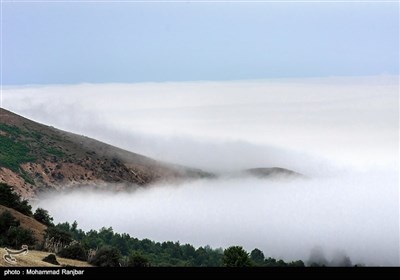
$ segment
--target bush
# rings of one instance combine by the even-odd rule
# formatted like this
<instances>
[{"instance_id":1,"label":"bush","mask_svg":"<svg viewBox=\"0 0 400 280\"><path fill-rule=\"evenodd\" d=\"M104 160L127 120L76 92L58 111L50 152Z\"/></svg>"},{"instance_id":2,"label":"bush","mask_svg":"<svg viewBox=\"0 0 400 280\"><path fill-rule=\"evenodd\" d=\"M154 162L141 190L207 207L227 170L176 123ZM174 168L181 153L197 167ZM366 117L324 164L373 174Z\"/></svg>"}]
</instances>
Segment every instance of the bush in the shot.
<instances>
[{"instance_id":1,"label":"bush","mask_svg":"<svg viewBox=\"0 0 400 280\"><path fill-rule=\"evenodd\" d=\"M17 220L15 218L9 211L5 211L1 214L0 215L0 236L4 236L6 233L10 228L11 227L18 227L20 224L21 223Z\"/></svg>"},{"instance_id":2,"label":"bush","mask_svg":"<svg viewBox=\"0 0 400 280\"><path fill-rule=\"evenodd\" d=\"M103 246L98 250L96 254L93 258L91 262L92 265L103 267L120 267L119 260L121 256L121 255L119 250L113 247L107 246Z\"/></svg>"},{"instance_id":3,"label":"bush","mask_svg":"<svg viewBox=\"0 0 400 280\"><path fill-rule=\"evenodd\" d=\"M87 255L86 251L83 246L79 243L75 243L62 249L58 254L60 257L74 259L84 261L88 260L87 259Z\"/></svg>"},{"instance_id":4,"label":"bush","mask_svg":"<svg viewBox=\"0 0 400 280\"><path fill-rule=\"evenodd\" d=\"M150 266L150 262L149 261L146 257L141 254L137 252L133 252L129 257L128 264L129 267L148 267Z\"/></svg>"},{"instance_id":5,"label":"bush","mask_svg":"<svg viewBox=\"0 0 400 280\"><path fill-rule=\"evenodd\" d=\"M35 220L36 220L41 223L48 226L53 226L53 218L49 215L48 211L42 208L37 208L33 216Z\"/></svg>"},{"instance_id":6,"label":"bush","mask_svg":"<svg viewBox=\"0 0 400 280\"><path fill-rule=\"evenodd\" d=\"M253 249L250 254L251 259L255 264L260 265L264 262L265 257L262 251L257 248Z\"/></svg>"},{"instance_id":7,"label":"bush","mask_svg":"<svg viewBox=\"0 0 400 280\"><path fill-rule=\"evenodd\" d=\"M31 212L32 207L29 204L27 200L22 200L20 196L16 193L14 191L12 187L6 184L2 183L0 183L0 204L5 206L16 210L23 214L30 216L32 216L32 210Z\"/></svg>"},{"instance_id":8,"label":"bush","mask_svg":"<svg viewBox=\"0 0 400 280\"><path fill-rule=\"evenodd\" d=\"M59 227L48 227L46 230L46 237L50 239L53 238L55 241L60 242L65 245L68 244L70 244L72 241L72 237L71 233L68 232L58 228Z\"/></svg>"},{"instance_id":9,"label":"bush","mask_svg":"<svg viewBox=\"0 0 400 280\"><path fill-rule=\"evenodd\" d=\"M15 248L19 248L22 245L26 245L31 246L35 244L36 240L34 236L32 231L30 230L19 227L12 227L8 230L7 235L7 244Z\"/></svg>"},{"instance_id":10,"label":"bush","mask_svg":"<svg viewBox=\"0 0 400 280\"><path fill-rule=\"evenodd\" d=\"M22 245L34 245L36 241L32 231L24 228L20 227L20 222L8 211L4 211L0 216L0 245L5 246L9 246L14 248L18 248Z\"/></svg>"},{"instance_id":11,"label":"bush","mask_svg":"<svg viewBox=\"0 0 400 280\"><path fill-rule=\"evenodd\" d=\"M8 232L10 228L14 227L18 227L20 224L21 223L12 216L12 214L8 211L4 211L0 216L0 246L4 246L8 245Z\"/></svg>"},{"instance_id":12,"label":"bush","mask_svg":"<svg viewBox=\"0 0 400 280\"><path fill-rule=\"evenodd\" d=\"M46 262L56 265L60 265L56 258L57 257L53 254L49 254L49 255L42 259L45 263Z\"/></svg>"},{"instance_id":13,"label":"bush","mask_svg":"<svg viewBox=\"0 0 400 280\"><path fill-rule=\"evenodd\" d=\"M249 255L241 246L232 246L224 250L223 262L226 267L244 267L251 266Z\"/></svg>"}]
</instances>

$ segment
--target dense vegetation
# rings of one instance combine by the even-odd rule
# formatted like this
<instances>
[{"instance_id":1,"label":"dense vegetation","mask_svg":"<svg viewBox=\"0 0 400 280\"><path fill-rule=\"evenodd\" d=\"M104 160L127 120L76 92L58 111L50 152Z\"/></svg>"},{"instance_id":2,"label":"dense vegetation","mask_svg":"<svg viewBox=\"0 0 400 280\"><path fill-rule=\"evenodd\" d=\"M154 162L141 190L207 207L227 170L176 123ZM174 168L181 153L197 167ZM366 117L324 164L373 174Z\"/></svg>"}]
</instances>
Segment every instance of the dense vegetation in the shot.
<instances>
[{"instance_id":1,"label":"dense vegetation","mask_svg":"<svg viewBox=\"0 0 400 280\"><path fill-rule=\"evenodd\" d=\"M302 261L286 263L282 260L276 260L272 258L265 258L263 252L255 248L250 254L241 247L233 246L226 249L213 249L209 246L196 248L192 245L169 241L163 242L157 242L146 239L140 240L127 234L115 233L111 227L104 227L99 230L92 230L85 232L79 228L76 222L71 224L67 222L54 225L53 219L46 210L39 208L32 214L31 207L26 200L22 200L19 195L13 192L11 187L0 183L0 204L14 209L34 218L47 226L45 243L62 244L61 249L57 251L58 256L80 260L86 260L97 266L132 266L136 267L159 266L194 266L211 267L224 266L233 267L256 266L305 266ZM0 245L16 248L23 244L33 245L35 241L31 231L20 227L19 222L7 211L0 215ZM36 244L45 249L45 244Z\"/></svg>"},{"instance_id":2,"label":"dense vegetation","mask_svg":"<svg viewBox=\"0 0 400 280\"><path fill-rule=\"evenodd\" d=\"M0 136L0 165L1 165L10 169L17 172L20 170L20 164L31 161L36 159L30 153L30 149L25 143L18 140L23 133L18 127L0 124L0 131L4 132Z\"/></svg>"},{"instance_id":3,"label":"dense vegetation","mask_svg":"<svg viewBox=\"0 0 400 280\"><path fill-rule=\"evenodd\" d=\"M265 259L262 251L258 249L254 249L250 254L241 247L237 246L230 247L225 250L220 249L213 249L209 246L196 248L189 244L181 244L178 242L157 242L146 239L140 240L127 234L123 234L115 233L111 227L107 228L103 227L99 231L93 230L85 232L78 228L76 221L72 225L67 222L59 224L52 228L49 236L57 238L62 242L77 241L59 253L60 256L83 260L84 254L88 259L88 253L90 249L98 250L91 263L98 266L134 266L138 267L155 266L196 266L211 267L224 266L233 267L256 266L304 266L303 261L298 261L287 263L282 260L278 260L271 258Z\"/></svg>"},{"instance_id":4,"label":"dense vegetation","mask_svg":"<svg viewBox=\"0 0 400 280\"><path fill-rule=\"evenodd\" d=\"M19 195L15 193L11 187L3 183L0 183L0 205L2 205L16 210L22 213L23 214L30 216L32 215L32 207L30 206L28 201L26 200L21 199Z\"/></svg>"},{"instance_id":5,"label":"dense vegetation","mask_svg":"<svg viewBox=\"0 0 400 280\"><path fill-rule=\"evenodd\" d=\"M48 211L42 208L37 208L34 214L33 215L34 219L38 221L47 226L53 226L53 218L49 215Z\"/></svg>"},{"instance_id":6,"label":"dense vegetation","mask_svg":"<svg viewBox=\"0 0 400 280\"><path fill-rule=\"evenodd\" d=\"M36 241L31 230L20 227L20 222L8 211L4 211L0 216L0 246L8 246L12 247L17 248L24 244L29 245L34 245ZM23 214L30 216L32 215L31 207L27 200L22 200L19 195L14 192L11 187L5 184L0 183L0 205L2 205L16 210Z\"/></svg>"},{"instance_id":7,"label":"dense vegetation","mask_svg":"<svg viewBox=\"0 0 400 280\"><path fill-rule=\"evenodd\" d=\"M0 246L8 246L14 248L20 248L21 245L34 245L36 241L31 230L25 229L20 226L20 222L14 218L9 211L4 211L0 216Z\"/></svg>"}]
</instances>

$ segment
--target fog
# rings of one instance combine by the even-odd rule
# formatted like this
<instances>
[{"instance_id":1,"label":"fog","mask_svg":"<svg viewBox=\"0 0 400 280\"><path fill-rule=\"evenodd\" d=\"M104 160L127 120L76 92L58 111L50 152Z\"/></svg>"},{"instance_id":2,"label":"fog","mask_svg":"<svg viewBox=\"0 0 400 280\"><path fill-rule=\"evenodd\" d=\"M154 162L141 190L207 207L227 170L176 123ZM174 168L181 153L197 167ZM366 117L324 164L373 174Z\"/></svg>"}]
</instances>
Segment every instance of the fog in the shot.
<instances>
[{"instance_id":1,"label":"fog","mask_svg":"<svg viewBox=\"0 0 400 280\"><path fill-rule=\"evenodd\" d=\"M124 84L85 84L62 86L30 86L15 88L4 88L3 93L3 107L33 119L59 128L99 139L126 149L161 159L202 168L231 169L253 165L272 164L277 161L281 164L294 164L299 157L289 155L293 153L310 156L315 160L328 159L329 164L350 165L359 169L368 165L397 164L397 158L392 155L398 146L398 77L388 76L357 77L356 78L282 79L262 81L202 82Z\"/></svg>"},{"instance_id":2,"label":"fog","mask_svg":"<svg viewBox=\"0 0 400 280\"><path fill-rule=\"evenodd\" d=\"M225 247L231 245L242 245L249 250L258 247L268 256L288 260L301 259L306 261L316 246L322 248L329 260L339 253L348 255L353 263L363 263L373 265L399 265L399 119L398 77L377 76L373 77L251 81L122 84L88 84L74 85L10 87L3 90L3 104L5 108L49 125L95 138L131 151L147 155L157 159L218 172L225 172L247 168L280 166L303 173L310 178L289 181L223 177L217 180L200 180L178 185L161 185L126 193L79 191L42 197L37 205L49 210L57 222L77 220L79 225L86 230L109 226L120 232L127 232L136 237L163 241L168 240L192 243L197 246Z\"/></svg>"},{"instance_id":3,"label":"fog","mask_svg":"<svg viewBox=\"0 0 400 280\"><path fill-rule=\"evenodd\" d=\"M166 240L186 242L199 246L226 247L232 245L242 245L249 250L256 248L263 250L265 255L288 260L301 259L307 261L311 251L315 246L321 246L329 260L336 250L344 251L350 258L352 262L376 265L398 265L398 210L396 177L390 172L376 171L367 173L345 174L339 178L308 180L283 181L279 182L246 178L234 179L197 181L179 186L155 186L146 190L140 190L129 194L123 193L76 192L42 198L39 205L50 211L58 221L70 221L77 220L80 226L86 230L110 225L118 232L127 232L136 237L161 241Z\"/></svg>"}]
</instances>

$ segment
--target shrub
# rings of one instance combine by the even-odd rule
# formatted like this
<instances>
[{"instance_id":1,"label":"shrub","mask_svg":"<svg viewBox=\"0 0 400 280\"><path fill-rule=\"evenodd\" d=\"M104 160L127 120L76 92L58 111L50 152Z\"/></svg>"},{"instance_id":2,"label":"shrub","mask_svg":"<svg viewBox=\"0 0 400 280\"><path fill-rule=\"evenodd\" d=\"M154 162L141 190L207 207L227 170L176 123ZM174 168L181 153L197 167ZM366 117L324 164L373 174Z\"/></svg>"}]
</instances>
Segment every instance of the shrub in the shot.
<instances>
[{"instance_id":1,"label":"shrub","mask_svg":"<svg viewBox=\"0 0 400 280\"><path fill-rule=\"evenodd\" d=\"M56 258L57 257L53 254L50 254L44 258L43 257L43 261L56 265L60 265Z\"/></svg>"},{"instance_id":2,"label":"shrub","mask_svg":"<svg viewBox=\"0 0 400 280\"><path fill-rule=\"evenodd\" d=\"M251 266L249 255L241 246L231 246L224 251L223 262L226 267L244 267Z\"/></svg>"},{"instance_id":3,"label":"shrub","mask_svg":"<svg viewBox=\"0 0 400 280\"><path fill-rule=\"evenodd\" d=\"M8 230L7 235L7 244L15 248L19 248L22 245L26 245L31 246L35 244L36 240L34 236L32 231L30 230L19 227L12 227Z\"/></svg>"},{"instance_id":4,"label":"shrub","mask_svg":"<svg viewBox=\"0 0 400 280\"><path fill-rule=\"evenodd\" d=\"M49 239L53 238L55 241L60 242L65 245L70 244L72 241L72 237L71 233L68 232L57 227L48 227L46 230L46 237Z\"/></svg>"},{"instance_id":5,"label":"shrub","mask_svg":"<svg viewBox=\"0 0 400 280\"><path fill-rule=\"evenodd\" d=\"M18 227L20 224L21 223L17 220L15 218L9 211L5 211L1 214L0 215L0 236L2 236L6 234L10 227Z\"/></svg>"},{"instance_id":6,"label":"shrub","mask_svg":"<svg viewBox=\"0 0 400 280\"><path fill-rule=\"evenodd\" d=\"M251 259L255 264L259 265L263 263L265 258L265 257L262 251L257 248L253 249L250 254Z\"/></svg>"},{"instance_id":7,"label":"shrub","mask_svg":"<svg viewBox=\"0 0 400 280\"><path fill-rule=\"evenodd\" d=\"M37 208L33 216L35 220L39 221L40 222L45 225L49 226L53 226L53 218L49 215L48 211L42 208Z\"/></svg>"},{"instance_id":8,"label":"shrub","mask_svg":"<svg viewBox=\"0 0 400 280\"><path fill-rule=\"evenodd\" d=\"M87 255L86 251L83 246L79 243L75 243L62 249L58 254L61 257L85 261L87 260Z\"/></svg>"},{"instance_id":9,"label":"shrub","mask_svg":"<svg viewBox=\"0 0 400 280\"><path fill-rule=\"evenodd\" d=\"M11 186L8 185L3 183L0 183L0 204L5 206L16 210L23 214L30 216L32 216L32 210L31 212L32 207L29 204L27 200L23 200L17 193L15 193Z\"/></svg>"},{"instance_id":10,"label":"shrub","mask_svg":"<svg viewBox=\"0 0 400 280\"><path fill-rule=\"evenodd\" d=\"M14 218L10 212L8 211L4 211L0 216L0 246L4 246L8 245L8 232L11 227L18 227L20 224L20 222Z\"/></svg>"},{"instance_id":11,"label":"shrub","mask_svg":"<svg viewBox=\"0 0 400 280\"><path fill-rule=\"evenodd\" d=\"M94 257L91 262L92 265L103 267L120 267L119 260L121 256L121 255L119 250L113 247L108 246L104 246L99 249Z\"/></svg>"},{"instance_id":12,"label":"shrub","mask_svg":"<svg viewBox=\"0 0 400 280\"><path fill-rule=\"evenodd\" d=\"M146 257L141 254L137 252L133 252L129 257L128 264L129 267L148 267L150 266L150 262L149 261Z\"/></svg>"}]
</instances>

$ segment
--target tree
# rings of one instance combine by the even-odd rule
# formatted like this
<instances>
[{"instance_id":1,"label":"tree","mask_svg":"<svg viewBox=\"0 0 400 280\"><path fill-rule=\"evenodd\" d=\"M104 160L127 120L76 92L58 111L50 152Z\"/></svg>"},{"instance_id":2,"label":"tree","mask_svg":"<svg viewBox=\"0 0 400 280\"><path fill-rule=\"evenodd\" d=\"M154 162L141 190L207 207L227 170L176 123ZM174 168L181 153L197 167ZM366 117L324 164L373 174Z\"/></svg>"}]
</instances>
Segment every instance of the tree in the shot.
<instances>
[{"instance_id":1,"label":"tree","mask_svg":"<svg viewBox=\"0 0 400 280\"><path fill-rule=\"evenodd\" d=\"M59 242L60 242L64 245L67 245L71 243L73 239L71 233L67 231L61 229L57 226L55 227L48 227L45 232L46 232L46 237L50 239L54 238L54 241Z\"/></svg>"},{"instance_id":2,"label":"tree","mask_svg":"<svg viewBox=\"0 0 400 280\"><path fill-rule=\"evenodd\" d=\"M133 252L129 257L128 266L131 267L149 267L150 265L150 263L148 259L144 256L138 252Z\"/></svg>"},{"instance_id":3,"label":"tree","mask_svg":"<svg viewBox=\"0 0 400 280\"><path fill-rule=\"evenodd\" d=\"M226 267L246 267L251 266L249 255L241 246L232 246L224 250L223 262Z\"/></svg>"},{"instance_id":4,"label":"tree","mask_svg":"<svg viewBox=\"0 0 400 280\"><path fill-rule=\"evenodd\" d=\"M206 251L203 247L199 247L195 252L195 260L194 262L196 266L201 266L203 267L208 265L208 256Z\"/></svg>"},{"instance_id":5,"label":"tree","mask_svg":"<svg viewBox=\"0 0 400 280\"><path fill-rule=\"evenodd\" d=\"M12 215L9 211L4 211L0 216L0 246L3 246L8 245L8 232L10 228L15 227L15 228L19 226L20 224L21 223L17 220Z\"/></svg>"},{"instance_id":6,"label":"tree","mask_svg":"<svg viewBox=\"0 0 400 280\"><path fill-rule=\"evenodd\" d=\"M76 242L62 249L58 254L61 257L79 260L86 261L87 259L87 255L86 251L83 246L79 243Z\"/></svg>"},{"instance_id":7,"label":"tree","mask_svg":"<svg viewBox=\"0 0 400 280\"><path fill-rule=\"evenodd\" d=\"M295 261L293 261L289 263L288 262L288 266L293 267L303 267L305 266L303 261L299 260Z\"/></svg>"},{"instance_id":8,"label":"tree","mask_svg":"<svg viewBox=\"0 0 400 280\"><path fill-rule=\"evenodd\" d=\"M2 183L0 183L0 204L2 205L16 210L23 214L30 216L32 215L31 207L28 202L27 200L22 200L20 196L16 193L14 191L12 187L6 184Z\"/></svg>"},{"instance_id":9,"label":"tree","mask_svg":"<svg viewBox=\"0 0 400 280\"><path fill-rule=\"evenodd\" d=\"M22 247L20 246L25 244L29 246L35 244L36 240L34 236L32 231L30 230L19 227L12 227L8 230L7 237L8 241L8 245L12 246L14 248L18 248Z\"/></svg>"},{"instance_id":10,"label":"tree","mask_svg":"<svg viewBox=\"0 0 400 280\"><path fill-rule=\"evenodd\" d=\"M91 262L92 265L103 267L120 267L119 260L121 257L119 250L110 246L104 246L99 249L94 257Z\"/></svg>"},{"instance_id":11,"label":"tree","mask_svg":"<svg viewBox=\"0 0 400 280\"><path fill-rule=\"evenodd\" d=\"M33 216L35 220L39 221L40 222L45 225L49 226L53 226L53 218L49 215L48 211L42 208L37 208Z\"/></svg>"},{"instance_id":12,"label":"tree","mask_svg":"<svg viewBox=\"0 0 400 280\"><path fill-rule=\"evenodd\" d=\"M14 248L18 248L22 245L26 244L27 245L34 245L36 240L34 236L32 231L24 228L20 227L20 222L8 211L4 211L0 216L0 245L5 246L10 246Z\"/></svg>"},{"instance_id":13,"label":"tree","mask_svg":"<svg viewBox=\"0 0 400 280\"><path fill-rule=\"evenodd\" d=\"M252 250L250 254L251 260L258 265L261 265L264 261L265 257L262 251L257 248L256 248Z\"/></svg>"},{"instance_id":14,"label":"tree","mask_svg":"<svg viewBox=\"0 0 400 280\"><path fill-rule=\"evenodd\" d=\"M21 223L17 220L15 218L9 211L4 211L0 216L0 236L2 236L6 234L10 227L18 227L20 224Z\"/></svg>"},{"instance_id":15,"label":"tree","mask_svg":"<svg viewBox=\"0 0 400 280\"><path fill-rule=\"evenodd\" d=\"M265 266L270 267L274 267L278 266L277 263L276 259L270 257L266 259L265 258L264 265Z\"/></svg>"}]
</instances>

